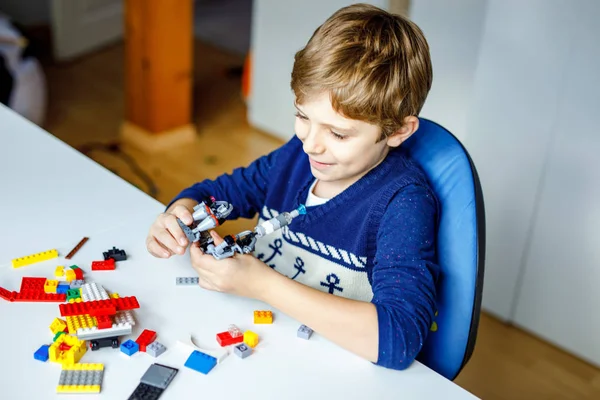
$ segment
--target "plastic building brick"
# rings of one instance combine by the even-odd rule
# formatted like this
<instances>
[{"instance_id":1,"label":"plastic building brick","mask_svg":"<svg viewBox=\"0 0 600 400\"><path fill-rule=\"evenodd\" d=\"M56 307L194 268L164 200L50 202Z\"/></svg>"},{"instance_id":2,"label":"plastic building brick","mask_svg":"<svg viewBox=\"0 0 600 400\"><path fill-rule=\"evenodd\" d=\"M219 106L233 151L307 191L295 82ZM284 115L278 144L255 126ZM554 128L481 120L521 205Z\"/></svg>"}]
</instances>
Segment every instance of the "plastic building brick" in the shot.
<instances>
[{"instance_id":1,"label":"plastic building brick","mask_svg":"<svg viewBox=\"0 0 600 400\"><path fill-rule=\"evenodd\" d=\"M68 289L66 293L67 296L66 299L68 301L72 299L80 299L81 297L80 291L77 289Z\"/></svg>"},{"instance_id":2,"label":"plastic building brick","mask_svg":"<svg viewBox=\"0 0 600 400\"><path fill-rule=\"evenodd\" d=\"M252 353L252 349L247 345L244 343L242 343L234 347L234 353L243 359L244 358L248 357Z\"/></svg>"},{"instance_id":3,"label":"plastic building brick","mask_svg":"<svg viewBox=\"0 0 600 400\"><path fill-rule=\"evenodd\" d=\"M67 323L59 318L55 318L49 327L53 335L59 332L64 332L67 327Z\"/></svg>"},{"instance_id":4,"label":"plastic building brick","mask_svg":"<svg viewBox=\"0 0 600 400\"><path fill-rule=\"evenodd\" d=\"M78 363L78 362L86 351L85 341L77 339L76 337L65 334L61 334L49 348L49 358L51 362L56 362L64 365L68 365ZM64 348L68 346L68 350Z\"/></svg>"},{"instance_id":5,"label":"plastic building brick","mask_svg":"<svg viewBox=\"0 0 600 400\"><path fill-rule=\"evenodd\" d=\"M84 237L68 254L65 258L67 259L71 259L80 249L89 239L88 237Z\"/></svg>"},{"instance_id":6,"label":"plastic building brick","mask_svg":"<svg viewBox=\"0 0 600 400\"><path fill-rule=\"evenodd\" d=\"M254 324L272 324L273 322L273 318L272 311L254 311Z\"/></svg>"},{"instance_id":7,"label":"plastic building brick","mask_svg":"<svg viewBox=\"0 0 600 400\"><path fill-rule=\"evenodd\" d=\"M297 337L308 340L311 336L313 332L313 330L305 325L301 325L298 329L297 333Z\"/></svg>"},{"instance_id":8,"label":"plastic building brick","mask_svg":"<svg viewBox=\"0 0 600 400\"><path fill-rule=\"evenodd\" d=\"M140 381L142 383L162 389L166 389L174 378L177 373L178 373L178 369L155 363L149 367L149 368L142 377Z\"/></svg>"},{"instance_id":9,"label":"plastic building brick","mask_svg":"<svg viewBox=\"0 0 600 400\"><path fill-rule=\"evenodd\" d=\"M92 340L90 342L90 349L93 351L99 350L101 348L107 347L111 347L115 349L120 347L119 346L119 338L117 337L105 337L107 338L103 338Z\"/></svg>"},{"instance_id":10,"label":"plastic building brick","mask_svg":"<svg viewBox=\"0 0 600 400\"><path fill-rule=\"evenodd\" d=\"M57 293L58 281L56 280L46 280L45 284L44 285L44 292L47 293Z\"/></svg>"},{"instance_id":11,"label":"plastic building brick","mask_svg":"<svg viewBox=\"0 0 600 400\"><path fill-rule=\"evenodd\" d=\"M160 356L162 354L168 349L158 341L154 341L146 347L146 353L156 358Z\"/></svg>"},{"instance_id":12,"label":"plastic building brick","mask_svg":"<svg viewBox=\"0 0 600 400\"><path fill-rule=\"evenodd\" d=\"M255 333L251 331L245 331L244 334L243 338L244 343L253 348L258 344L258 335Z\"/></svg>"},{"instance_id":13,"label":"plastic building brick","mask_svg":"<svg viewBox=\"0 0 600 400\"><path fill-rule=\"evenodd\" d=\"M82 363L67 366L63 365L57 389L57 393L100 393L103 379L104 369L104 364L90 364Z\"/></svg>"},{"instance_id":14,"label":"plastic building brick","mask_svg":"<svg viewBox=\"0 0 600 400\"><path fill-rule=\"evenodd\" d=\"M115 292L115 293L110 294L110 296L108 297L115 299L116 299L120 298L119 294Z\"/></svg>"},{"instance_id":15,"label":"plastic building brick","mask_svg":"<svg viewBox=\"0 0 600 400\"><path fill-rule=\"evenodd\" d=\"M129 400L158 400L164 391L163 389L143 383L139 383L138 385L128 399Z\"/></svg>"},{"instance_id":16,"label":"plastic building brick","mask_svg":"<svg viewBox=\"0 0 600 400\"><path fill-rule=\"evenodd\" d=\"M66 331L60 331L55 334L53 338L53 342L56 342L58 338L62 335L66 334Z\"/></svg>"},{"instance_id":17,"label":"plastic building brick","mask_svg":"<svg viewBox=\"0 0 600 400\"><path fill-rule=\"evenodd\" d=\"M64 274L64 266L57 266L55 269L55 274L54 272L55 277L62 277Z\"/></svg>"},{"instance_id":18,"label":"plastic building brick","mask_svg":"<svg viewBox=\"0 0 600 400\"><path fill-rule=\"evenodd\" d=\"M224 332L223 332L216 335L217 342L223 347L234 344L243 342L243 336L238 336L234 338L231 335L228 331Z\"/></svg>"},{"instance_id":19,"label":"plastic building brick","mask_svg":"<svg viewBox=\"0 0 600 400\"><path fill-rule=\"evenodd\" d=\"M76 266L73 266L71 267L75 274L75 279L78 280L82 280L84 279L83 274L83 270L82 270Z\"/></svg>"},{"instance_id":20,"label":"plastic building brick","mask_svg":"<svg viewBox=\"0 0 600 400\"><path fill-rule=\"evenodd\" d=\"M65 273L65 277L66 281L70 283L75 280L76 280L76 276L75 272L71 269L67 269Z\"/></svg>"},{"instance_id":21,"label":"plastic building brick","mask_svg":"<svg viewBox=\"0 0 600 400\"><path fill-rule=\"evenodd\" d=\"M196 341L192 335L185 335L177 340L178 344L182 345L186 347L190 350L196 350L204 353L214 357L217 359L217 363L221 363L230 353L225 349L218 349L220 348L212 349L207 349L203 348L196 343Z\"/></svg>"},{"instance_id":22,"label":"plastic building brick","mask_svg":"<svg viewBox=\"0 0 600 400\"><path fill-rule=\"evenodd\" d=\"M70 288L73 289L78 289L82 287L85 283L85 281L83 280L74 280L70 282Z\"/></svg>"},{"instance_id":23,"label":"plastic building brick","mask_svg":"<svg viewBox=\"0 0 600 400\"><path fill-rule=\"evenodd\" d=\"M105 260L114 259L114 261L125 261L127 258L126 252L123 250L117 249L117 248L113 246L113 248L108 250L107 252L103 252L103 256Z\"/></svg>"},{"instance_id":24,"label":"plastic building brick","mask_svg":"<svg viewBox=\"0 0 600 400\"><path fill-rule=\"evenodd\" d=\"M135 309L139 308L139 304L135 296L129 296L116 299L111 299L76 303L60 304L59 309L62 316L71 316L84 314L88 314L93 316L104 315L110 315L115 314L116 311L122 311Z\"/></svg>"},{"instance_id":25,"label":"plastic building brick","mask_svg":"<svg viewBox=\"0 0 600 400\"><path fill-rule=\"evenodd\" d=\"M87 283L83 285L80 289L81 289L81 297L83 301L107 300L110 298L108 294L105 289L101 286L97 285L98 284L94 282L90 282L92 283Z\"/></svg>"},{"instance_id":26,"label":"plastic building brick","mask_svg":"<svg viewBox=\"0 0 600 400\"><path fill-rule=\"evenodd\" d=\"M4 288L0 287L0 298L2 298L8 301L13 302L16 296L17 292L13 291L14 292L11 292Z\"/></svg>"},{"instance_id":27,"label":"plastic building brick","mask_svg":"<svg viewBox=\"0 0 600 400\"><path fill-rule=\"evenodd\" d=\"M208 374L212 370L216 364L216 358L196 350L194 350L185 363L184 366L204 374Z\"/></svg>"},{"instance_id":28,"label":"plastic building brick","mask_svg":"<svg viewBox=\"0 0 600 400\"><path fill-rule=\"evenodd\" d=\"M78 331L77 338L84 340L95 340L104 338L108 337L121 336L128 335L132 333L132 325L126 326L114 326L110 328L104 329L100 329L94 328L90 330L83 331Z\"/></svg>"},{"instance_id":29,"label":"plastic building brick","mask_svg":"<svg viewBox=\"0 0 600 400\"><path fill-rule=\"evenodd\" d=\"M66 320L69 332L76 334L81 329L97 327L97 321L96 317L93 317L89 315L85 314L86 315L82 315L70 316L66 317Z\"/></svg>"},{"instance_id":30,"label":"plastic building brick","mask_svg":"<svg viewBox=\"0 0 600 400\"><path fill-rule=\"evenodd\" d=\"M115 270L115 260L112 258L110 258L104 261L93 261L91 267L93 271L98 271Z\"/></svg>"},{"instance_id":31,"label":"plastic building brick","mask_svg":"<svg viewBox=\"0 0 600 400\"><path fill-rule=\"evenodd\" d=\"M232 338L235 338L243 335L242 331L236 326L236 325L232 324L228 326L228 331Z\"/></svg>"},{"instance_id":32,"label":"plastic building brick","mask_svg":"<svg viewBox=\"0 0 600 400\"><path fill-rule=\"evenodd\" d=\"M34 359L44 362L48 361L49 355L49 345L42 345L34 354Z\"/></svg>"},{"instance_id":33,"label":"plastic building brick","mask_svg":"<svg viewBox=\"0 0 600 400\"><path fill-rule=\"evenodd\" d=\"M46 282L47 278L37 277L23 277L21 283L20 292L29 291L33 291L44 292L44 286Z\"/></svg>"},{"instance_id":34,"label":"plastic building brick","mask_svg":"<svg viewBox=\"0 0 600 400\"><path fill-rule=\"evenodd\" d=\"M177 277L176 280L176 285L181 286L194 286L199 284L199 278L197 277Z\"/></svg>"},{"instance_id":35,"label":"plastic building brick","mask_svg":"<svg viewBox=\"0 0 600 400\"><path fill-rule=\"evenodd\" d=\"M157 336L156 332L151 330L145 329L136 340L137 344L138 342L140 352L145 352L148 345L155 341Z\"/></svg>"},{"instance_id":36,"label":"plastic building brick","mask_svg":"<svg viewBox=\"0 0 600 400\"><path fill-rule=\"evenodd\" d=\"M98 316L97 318L96 316L97 322L97 328L100 329L107 329L112 327L112 321L110 317L108 316Z\"/></svg>"},{"instance_id":37,"label":"plastic building brick","mask_svg":"<svg viewBox=\"0 0 600 400\"><path fill-rule=\"evenodd\" d=\"M42 291L40 292L26 291L17 293L13 301L18 302L63 302L67 299L65 294L47 294Z\"/></svg>"},{"instance_id":38,"label":"plastic building brick","mask_svg":"<svg viewBox=\"0 0 600 400\"><path fill-rule=\"evenodd\" d=\"M129 356L131 356L139 351L139 345L134 341L130 339L125 342L121 344L120 348L123 353Z\"/></svg>"},{"instance_id":39,"label":"plastic building brick","mask_svg":"<svg viewBox=\"0 0 600 400\"><path fill-rule=\"evenodd\" d=\"M52 259L58 257L58 253L56 249L54 249L22 257L18 258L12 260L12 264L13 268L18 268L40 262Z\"/></svg>"},{"instance_id":40,"label":"plastic building brick","mask_svg":"<svg viewBox=\"0 0 600 400\"><path fill-rule=\"evenodd\" d=\"M56 293L59 294L65 294L65 296L67 292L70 288L70 285L68 284L61 284L59 283L56 289Z\"/></svg>"}]
</instances>

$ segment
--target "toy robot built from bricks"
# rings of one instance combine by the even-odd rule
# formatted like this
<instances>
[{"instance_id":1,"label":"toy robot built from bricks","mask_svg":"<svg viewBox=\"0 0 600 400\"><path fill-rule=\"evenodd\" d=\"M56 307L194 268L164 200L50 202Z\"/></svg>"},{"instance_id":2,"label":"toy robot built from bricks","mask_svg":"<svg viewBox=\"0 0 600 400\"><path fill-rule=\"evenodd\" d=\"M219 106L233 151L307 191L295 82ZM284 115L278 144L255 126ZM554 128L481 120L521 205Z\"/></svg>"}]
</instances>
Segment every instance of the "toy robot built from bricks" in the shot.
<instances>
[{"instance_id":1,"label":"toy robot built from bricks","mask_svg":"<svg viewBox=\"0 0 600 400\"><path fill-rule=\"evenodd\" d=\"M213 255L215 259L222 259L234 256L236 252L242 254L248 254L254 251L255 244L258 238L265 236L290 224L294 218L307 212L305 206L301 205L296 209L290 212L284 212L275 217L256 226L253 231L244 231L234 236L230 235L223 237L224 241L220 244L215 246L214 241L208 231L222 224L233 209L232 205L224 201L216 201L212 196L194 207L192 216L194 221L190 226L186 226L181 220L177 219L180 226L188 238L192 242L199 242L200 247L204 253Z\"/></svg>"}]
</instances>

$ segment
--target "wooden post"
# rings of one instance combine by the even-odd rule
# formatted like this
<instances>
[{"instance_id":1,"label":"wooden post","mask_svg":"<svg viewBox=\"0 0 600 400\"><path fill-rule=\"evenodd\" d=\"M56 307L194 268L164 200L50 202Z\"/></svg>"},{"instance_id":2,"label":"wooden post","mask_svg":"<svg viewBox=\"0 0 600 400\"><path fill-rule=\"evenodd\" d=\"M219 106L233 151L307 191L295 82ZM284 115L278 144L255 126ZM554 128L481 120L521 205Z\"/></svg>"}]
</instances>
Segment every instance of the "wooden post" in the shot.
<instances>
[{"instance_id":1,"label":"wooden post","mask_svg":"<svg viewBox=\"0 0 600 400\"><path fill-rule=\"evenodd\" d=\"M123 140L147 152L154 152L193 141L196 131L192 121L193 45L193 0L125 0L125 118L121 133Z\"/></svg>"}]
</instances>

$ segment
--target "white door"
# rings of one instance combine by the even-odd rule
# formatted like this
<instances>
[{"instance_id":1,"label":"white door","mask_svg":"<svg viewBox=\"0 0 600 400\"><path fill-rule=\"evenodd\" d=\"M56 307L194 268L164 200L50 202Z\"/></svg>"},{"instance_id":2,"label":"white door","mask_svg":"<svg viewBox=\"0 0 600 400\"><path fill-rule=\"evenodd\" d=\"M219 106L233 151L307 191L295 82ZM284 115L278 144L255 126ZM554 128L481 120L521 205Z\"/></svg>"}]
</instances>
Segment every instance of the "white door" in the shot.
<instances>
[{"instance_id":1,"label":"white door","mask_svg":"<svg viewBox=\"0 0 600 400\"><path fill-rule=\"evenodd\" d=\"M124 25L123 0L52 0L52 23L54 47L54 56L57 61L65 61L83 55L100 47L120 39L123 35Z\"/></svg>"}]
</instances>

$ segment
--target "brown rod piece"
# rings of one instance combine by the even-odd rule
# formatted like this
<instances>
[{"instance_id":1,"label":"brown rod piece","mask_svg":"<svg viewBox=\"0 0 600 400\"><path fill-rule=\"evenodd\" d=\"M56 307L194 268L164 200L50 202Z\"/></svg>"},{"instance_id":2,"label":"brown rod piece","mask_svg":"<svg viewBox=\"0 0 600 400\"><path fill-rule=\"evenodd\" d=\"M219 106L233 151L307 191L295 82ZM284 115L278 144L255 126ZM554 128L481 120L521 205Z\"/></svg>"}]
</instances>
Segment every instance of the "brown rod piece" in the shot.
<instances>
[{"instance_id":1,"label":"brown rod piece","mask_svg":"<svg viewBox=\"0 0 600 400\"><path fill-rule=\"evenodd\" d=\"M65 258L67 259L71 259L74 254L87 242L89 238L88 237L84 237L69 253Z\"/></svg>"}]
</instances>

